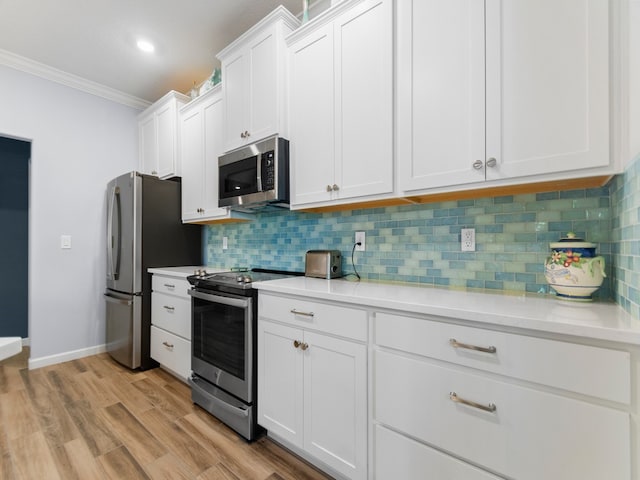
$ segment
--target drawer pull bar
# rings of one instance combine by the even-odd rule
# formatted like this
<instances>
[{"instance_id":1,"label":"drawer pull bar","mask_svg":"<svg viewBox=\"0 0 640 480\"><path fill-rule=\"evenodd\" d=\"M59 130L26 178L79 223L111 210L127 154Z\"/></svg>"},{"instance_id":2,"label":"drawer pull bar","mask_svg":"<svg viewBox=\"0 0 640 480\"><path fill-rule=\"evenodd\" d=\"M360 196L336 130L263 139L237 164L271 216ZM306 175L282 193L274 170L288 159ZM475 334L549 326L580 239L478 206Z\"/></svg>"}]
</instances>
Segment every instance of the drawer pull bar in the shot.
<instances>
[{"instance_id":1,"label":"drawer pull bar","mask_svg":"<svg viewBox=\"0 0 640 480\"><path fill-rule=\"evenodd\" d=\"M166 347L170 349L173 349L174 347L174 345L169 343L166 340L165 342L164 340L163 345Z\"/></svg>"},{"instance_id":2,"label":"drawer pull bar","mask_svg":"<svg viewBox=\"0 0 640 480\"><path fill-rule=\"evenodd\" d=\"M457 396L456 392L450 392L449 397L451 401L469 406L475 408L492 413L497 410L496 404L490 403L487 405L480 404L469 400L467 400Z\"/></svg>"},{"instance_id":3,"label":"drawer pull bar","mask_svg":"<svg viewBox=\"0 0 640 480\"><path fill-rule=\"evenodd\" d=\"M300 315L310 317L314 317L314 313L312 312L305 312L294 309L291 309L290 312L296 315Z\"/></svg>"},{"instance_id":4,"label":"drawer pull bar","mask_svg":"<svg viewBox=\"0 0 640 480\"><path fill-rule=\"evenodd\" d=\"M175 287L176 286L172 284L168 284L166 283L163 285L167 288L169 288L174 289Z\"/></svg>"},{"instance_id":5,"label":"drawer pull bar","mask_svg":"<svg viewBox=\"0 0 640 480\"><path fill-rule=\"evenodd\" d=\"M492 353L492 354L497 352L496 346L483 347L462 343L453 338L449 340L450 345L455 348L462 348L477 351L488 353Z\"/></svg>"},{"instance_id":6,"label":"drawer pull bar","mask_svg":"<svg viewBox=\"0 0 640 480\"><path fill-rule=\"evenodd\" d=\"M175 307L171 306L164 305L166 306L162 307L169 311L174 311L175 309Z\"/></svg>"}]
</instances>

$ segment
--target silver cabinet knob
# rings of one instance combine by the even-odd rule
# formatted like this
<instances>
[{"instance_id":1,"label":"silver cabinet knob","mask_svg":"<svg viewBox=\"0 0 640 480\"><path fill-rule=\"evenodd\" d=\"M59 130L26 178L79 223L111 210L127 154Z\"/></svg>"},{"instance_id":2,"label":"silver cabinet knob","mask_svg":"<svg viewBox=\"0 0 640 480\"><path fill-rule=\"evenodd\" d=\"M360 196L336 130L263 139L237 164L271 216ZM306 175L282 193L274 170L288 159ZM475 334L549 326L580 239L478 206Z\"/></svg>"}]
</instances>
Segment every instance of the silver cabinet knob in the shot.
<instances>
[{"instance_id":1,"label":"silver cabinet knob","mask_svg":"<svg viewBox=\"0 0 640 480\"><path fill-rule=\"evenodd\" d=\"M476 160L473 164L473 168L477 170L481 170L483 168L484 164L485 163L481 160Z\"/></svg>"},{"instance_id":2,"label":"silver cabinet knob","mask_svg":"<svg viewBox=\"0 0 640 480\"><path fill-rule=\"evenodd\" d=\"M244 132L245 138L248 138L250 135L251 134L247 131Z\"/></svg>"},{"instance_id":3,"label":"silver cabinet knob","mask_svg":"<svg viewBox=\"0 0 640 480\"><path fill-rule=\"evenodd\" d=\"M492 157L486 160L486 166L492 168L496 166L497 162L496 158Z\"/></svg>"},{"instance_id":4,"label":"silver cabinet knob","mask_svg":"<svg viewBox=\"0 0 640 480\"><path fill-rule=\"evenodd\" d=\"M332 189L334 191L338 191L339 189L339 187L335 184L333 184Z\"/></svg>"},{"instance_id":5,"label":"silver cabinet knob","mask_svg":"<svg viewBox=\"0 0 640 480\"><path fill-rule=\"evenodd\" d=\"M326 191L329 192L333 191L332 190L332 186L331 185L327 185L326 187Z\"/></svg>"},{"instance_id":6,"label":"silver cabinet knob","mask_svg":"<svg viewBox=\"0 0 640 480\"><path fill-rule=\"evenodd\" d=\"M242 138L246 138L246 136L244 132L241 132L240 137Z\"/></svg>"},{"instance_id":7,"label":"silver cabinet knob","mask_svg":"<svg viewBox=\"0 0 640 480\"><path fill-rule=\"evenodd\" d=\"M302 343L297 340L294 340L293 344L294 348L299 348L301 344Z\"/></svg>"}]
</instances>

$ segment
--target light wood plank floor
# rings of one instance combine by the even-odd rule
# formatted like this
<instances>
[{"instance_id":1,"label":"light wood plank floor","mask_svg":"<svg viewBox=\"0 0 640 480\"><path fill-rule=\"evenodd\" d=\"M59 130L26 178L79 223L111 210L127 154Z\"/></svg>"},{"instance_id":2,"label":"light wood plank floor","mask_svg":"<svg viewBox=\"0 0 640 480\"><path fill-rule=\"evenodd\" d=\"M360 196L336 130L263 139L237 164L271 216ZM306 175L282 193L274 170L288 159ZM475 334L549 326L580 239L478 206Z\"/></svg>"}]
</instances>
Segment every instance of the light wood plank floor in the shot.
<instances>
[{"instance_id":1,"label":"light wood plank floor","mask_svg":"<svg viewBox=\"0 0 640 480\"><path fill-rule=\"evenodd\" d=\"M30 371L26 368L28 352L0 362L0 479L37 480L150 479L247 480L322 480L330 478L315 469L264 437L252 443L247 442L191 401L189 387L161 369L133 372L117 364L106 353Z\"/></svg>"}]
</instances>

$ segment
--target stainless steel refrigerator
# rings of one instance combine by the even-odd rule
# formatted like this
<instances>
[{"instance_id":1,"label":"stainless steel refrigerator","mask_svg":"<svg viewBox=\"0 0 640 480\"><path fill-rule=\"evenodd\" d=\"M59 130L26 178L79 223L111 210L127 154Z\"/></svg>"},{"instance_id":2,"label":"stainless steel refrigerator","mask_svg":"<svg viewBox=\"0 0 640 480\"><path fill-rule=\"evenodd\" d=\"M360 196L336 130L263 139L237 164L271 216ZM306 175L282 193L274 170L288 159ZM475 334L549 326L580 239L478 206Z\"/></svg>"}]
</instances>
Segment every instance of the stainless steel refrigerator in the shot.
<instances>
[{"instance_id":1,"label":"stainless steel refrigerator","mask_svg":"<svg viewBox=\"0 0 640 480\"><path fill-rule=\"evenodd\" d=\"M200 265L202 257L202 228L198 225L181 224L181 185L179 181L163 180L136 172L129 172L109 182L107 190L107 268L105 297L106 301L106 338L107 350L114 359L130 368L144 370L158 365L150 356L151 296L151 275L146 270L151 267L191 265Z\"/></svg>"}]
</instances>

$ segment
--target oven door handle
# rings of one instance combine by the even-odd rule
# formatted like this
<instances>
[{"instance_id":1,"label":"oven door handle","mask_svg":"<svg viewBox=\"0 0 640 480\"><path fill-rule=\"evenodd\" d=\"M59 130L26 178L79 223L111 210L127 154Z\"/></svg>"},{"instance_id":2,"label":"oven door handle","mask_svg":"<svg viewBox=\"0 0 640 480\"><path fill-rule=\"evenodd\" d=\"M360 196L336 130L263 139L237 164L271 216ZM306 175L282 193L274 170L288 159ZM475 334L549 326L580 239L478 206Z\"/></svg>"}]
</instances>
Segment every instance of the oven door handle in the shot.
<instances>
[{"instance_id":1,"label":"oven door handle","mask_svg":"<svg viewBox=\"0 0 640 480\"><path fill-rule=\"evenodd\" d=\"M224 304L225 305L242 308L246 308L250 305L251 299L242 299L204 293L203 293L193 289L188 290L188 294L195 298L207 301Z\"/></svg>"}]
</instances>

